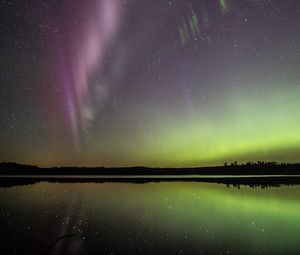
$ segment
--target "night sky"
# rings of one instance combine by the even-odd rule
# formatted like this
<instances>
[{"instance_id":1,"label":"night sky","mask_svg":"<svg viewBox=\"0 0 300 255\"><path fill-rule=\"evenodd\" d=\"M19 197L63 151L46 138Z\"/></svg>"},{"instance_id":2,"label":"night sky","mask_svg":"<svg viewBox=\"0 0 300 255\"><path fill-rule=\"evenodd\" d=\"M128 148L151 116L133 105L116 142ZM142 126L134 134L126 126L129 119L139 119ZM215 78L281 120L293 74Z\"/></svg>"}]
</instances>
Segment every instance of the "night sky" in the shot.
<instances>
[{"instance_id":1,"label":"night sky","mask_svg":"<svg viewBox=\"0 0 300 255\"><path fill-rule=\"evenodd\" d=\"M242 162L259 160L285 162L300 162L300 0L91 0L0 0L0 161L11 161L42 166L128 166L137 165L171 167L216 165L234 161Z\"/></svg>"}]
</instances>

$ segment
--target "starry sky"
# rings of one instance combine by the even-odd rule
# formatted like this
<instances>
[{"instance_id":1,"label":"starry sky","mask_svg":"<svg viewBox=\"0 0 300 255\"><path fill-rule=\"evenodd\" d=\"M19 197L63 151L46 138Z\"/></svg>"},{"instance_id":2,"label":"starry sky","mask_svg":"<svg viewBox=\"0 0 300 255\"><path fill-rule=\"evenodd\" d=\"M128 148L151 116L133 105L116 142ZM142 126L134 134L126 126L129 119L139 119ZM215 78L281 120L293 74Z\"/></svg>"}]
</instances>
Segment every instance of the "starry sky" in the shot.
<instances>
[{"instance_id":1,"label":"starry sky","mask_svg":"<svg viewBox=\"0 0 300 255\"><path fill-rule=\"evenodd\" d=\"M130 166L137 165L167 167L216 165L234 161L242 162L259 160L284 162L298 162L300 157L300 48L300 0L120 0L10 0L0 0L0 161L11 161L42 166Z\"/></svg>"}]
</instances>

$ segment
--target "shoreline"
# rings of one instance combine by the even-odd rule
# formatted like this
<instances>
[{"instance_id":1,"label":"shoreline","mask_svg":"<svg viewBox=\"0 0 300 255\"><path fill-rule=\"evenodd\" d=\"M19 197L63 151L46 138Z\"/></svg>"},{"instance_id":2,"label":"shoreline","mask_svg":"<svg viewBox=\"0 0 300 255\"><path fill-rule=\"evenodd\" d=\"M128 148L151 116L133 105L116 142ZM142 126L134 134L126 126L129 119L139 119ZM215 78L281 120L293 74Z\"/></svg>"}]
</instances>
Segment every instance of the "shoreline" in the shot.
<instances>
[{"instance_id":1,"label":"shoreline","mask_svg":"<svg viewBox=\"0 0 300 255\"><path fill-rule=\"evenodd\" d=\"M145 176L124 176L62 176L43 176L25 175L27 176L8 175L4 176L0 174L0 188L9 188L17 186L31 185L44 182L58 184L90 184L117 183L140 184L154 183L175 182L185 182L204 183L221 184L240 188L240 186L248 186L252 188L264 188L286 186L300 185L300 175L287 175L249 176L218 176L214 175L200 176L158 176L149 175Z\"/></svg>"}]
</instances>

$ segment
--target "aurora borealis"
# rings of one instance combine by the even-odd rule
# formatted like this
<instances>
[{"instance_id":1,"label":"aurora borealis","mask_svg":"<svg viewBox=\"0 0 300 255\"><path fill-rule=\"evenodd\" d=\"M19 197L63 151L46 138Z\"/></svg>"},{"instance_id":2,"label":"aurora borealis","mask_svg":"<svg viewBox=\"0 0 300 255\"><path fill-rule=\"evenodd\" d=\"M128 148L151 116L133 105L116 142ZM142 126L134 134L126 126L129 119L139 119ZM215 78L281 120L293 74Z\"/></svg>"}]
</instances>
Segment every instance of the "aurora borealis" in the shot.
<instances>
[{"instance_id":1,"label":"aurora borealis","mask_svg":"<svg viewBox=\"0 0 300 255\"><path fill-rule=\"evenodd\" d=\"M136 0L35 0L31 1L11 0L1 0L0 7L2 21L0 25L0 161L12 161L43 166L129 166L138 165L166 167L218 165L236 160L242 162L259 160L284 162L299 162L300 154L300 75L299 71L300 61L300 2L296 0L163 0L156 1Z\"/></svg>"}]
</instances>

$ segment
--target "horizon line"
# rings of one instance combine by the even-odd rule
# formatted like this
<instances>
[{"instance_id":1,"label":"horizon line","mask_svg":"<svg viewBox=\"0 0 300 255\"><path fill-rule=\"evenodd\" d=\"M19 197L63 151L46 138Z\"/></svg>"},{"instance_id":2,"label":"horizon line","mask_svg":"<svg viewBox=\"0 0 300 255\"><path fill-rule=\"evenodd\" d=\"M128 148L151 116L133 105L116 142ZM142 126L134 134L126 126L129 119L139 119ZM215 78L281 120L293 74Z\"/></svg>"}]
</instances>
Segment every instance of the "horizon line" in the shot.
<instances>
[{"instance_id":1,"label":"horizon line","mask_svg":"<svg viewBox=\"0 0 300 255\"><path fill-rule=\"evenodd\" d=\"M9 164L29 167L33 167L42 169L61 168L101 168L110 169L115 168L120 169L125 168L123 169L130 168L138 168L159 169L183 169L204 168L208 168L227 167L248 166L254 166L263 165L274 166L279 165L277 166L284 165L300 165L300 162L285 162L267 161L263 161L259 160L257 161L250 161L243 163L238 163L237 161L233 162L226 162L222 165L199 166L184 166L172 167L146 166L142 165L122 166L69 166L54 166L42 167L38 165L34 165L22 163L17 162L5 161L0 162L0 165L5 164Z\"/></svg>"}]
</instances>

